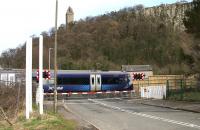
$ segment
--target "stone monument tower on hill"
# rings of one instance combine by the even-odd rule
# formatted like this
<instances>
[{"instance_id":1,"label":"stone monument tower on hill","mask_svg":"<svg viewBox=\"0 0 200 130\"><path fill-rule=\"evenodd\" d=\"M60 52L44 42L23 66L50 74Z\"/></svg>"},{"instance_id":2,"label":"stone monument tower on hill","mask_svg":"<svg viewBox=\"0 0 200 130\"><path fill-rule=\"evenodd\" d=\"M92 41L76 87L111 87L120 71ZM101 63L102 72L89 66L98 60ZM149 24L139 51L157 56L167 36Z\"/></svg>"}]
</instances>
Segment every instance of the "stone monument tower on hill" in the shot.
<instances>
[{"instance_id":1,"label":"stone monument tower on hill","mask_svg":"<svg viewBox=\"0 0 200 130\"><path fill-rule=\"evenodd\" d=\"M66 27L70 22L71 24L74 20L74 14L73 9L69 6L66 13Z\"/></svg>"}]
</instances>

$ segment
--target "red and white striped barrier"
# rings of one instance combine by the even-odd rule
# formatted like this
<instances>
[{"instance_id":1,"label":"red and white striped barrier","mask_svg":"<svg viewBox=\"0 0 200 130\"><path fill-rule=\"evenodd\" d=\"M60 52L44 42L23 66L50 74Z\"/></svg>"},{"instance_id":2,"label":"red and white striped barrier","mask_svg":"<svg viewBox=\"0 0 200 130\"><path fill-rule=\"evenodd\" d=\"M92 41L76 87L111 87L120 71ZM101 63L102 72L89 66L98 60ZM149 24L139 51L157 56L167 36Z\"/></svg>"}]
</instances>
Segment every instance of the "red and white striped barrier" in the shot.
<instances>
[{"instance_id":1,"label":"red and white striped barrier","mask_svg":"<svg viewBox=\"0 0 200 130\"><path fill-rule=\"evenodd\" d=\"M135 92L132 90L130 91L106 91L92 92L72 92L62 93L58 93L58 95L88 95L103 94L119 94L120 92L124 93ZM54 95L54 93L44 93L44 95Z\"/></svg>"}]
</instances>

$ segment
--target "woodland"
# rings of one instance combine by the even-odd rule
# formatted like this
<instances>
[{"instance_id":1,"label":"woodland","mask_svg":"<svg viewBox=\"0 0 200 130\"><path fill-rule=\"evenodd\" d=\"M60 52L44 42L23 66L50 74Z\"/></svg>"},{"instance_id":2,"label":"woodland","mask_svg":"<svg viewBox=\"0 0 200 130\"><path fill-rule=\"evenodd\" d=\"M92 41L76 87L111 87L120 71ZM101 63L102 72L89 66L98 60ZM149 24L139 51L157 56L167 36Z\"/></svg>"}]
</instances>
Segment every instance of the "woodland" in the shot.
<instances>
[{"instance_id":1,"label":"woodland","mask_svg":"<svg viewBox=\"0 0 200 130\"><path fill-rule=\"evenodd\" d=\"M144 8L142 4L136 6L122 9L118 11L109 12L109 13L93 17L87 17L66 25L63 24L59 26L58 31L58 69L72 70L120 70L122 65L151 65L155 74L188 74L197 73L200 69L200 57L199 55L200 43L199 39L194 36L190 33L181 29L175 29L173 23L169 21L165 15L155 16L148 16L138 12ZM0 57L0 65L4 68L25 68L25 43L16 48L5 50ZM44 31L41 33L44 38L44 68L48 68L48 58L49 48L54 48L55 28L50 28L49 31ZM39 38L33 35L33 68L38 68L38 60L39 62L38 53L38 46ZM52 60L54 56L53 50L51 54ZM51 61L51 67L53 70L53 60Z\"/></svg>"}]
</instances>

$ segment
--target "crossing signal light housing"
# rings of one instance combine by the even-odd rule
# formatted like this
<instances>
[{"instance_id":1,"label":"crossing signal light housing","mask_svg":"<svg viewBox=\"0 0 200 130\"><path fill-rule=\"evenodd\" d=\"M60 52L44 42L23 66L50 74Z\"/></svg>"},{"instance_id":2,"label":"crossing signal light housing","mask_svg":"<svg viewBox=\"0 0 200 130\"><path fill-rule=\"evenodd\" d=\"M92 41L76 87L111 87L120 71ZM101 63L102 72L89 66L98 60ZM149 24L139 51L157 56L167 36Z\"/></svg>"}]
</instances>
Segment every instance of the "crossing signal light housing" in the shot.
<instances>
[{"instance_id":1,"label":"crossing signal light housing","mask_svg":"<svg viewBox=\"0 0 200 130\"><path fill-rule=\"evenodd\" d=\"M50 71L46 70L44 70L43 75L43 77L45 80L49 80L50 78Z\"/></svg>"},{"instance_id":2,"label":"crossing signal light housing","mask_svg":"<svg viewBox=\"0 0 200 130\"><path fill-rule=\"evenodd\" d=\"M50 73L50 71L46 70L44 70L43 73L43 77L45 80L49 80L51 78ZM37 76L36 77L38 82L39 80L39 70L37 70Z\"/></svg>"},{"instance_id":3,"label":"crossing signal light housing","mask_svg":"<svg viewBox=\"0 0 200 130\"><path fill-rule=\"evenodd\" d=\"M133 73L133 80L144 80L145 74L143 73Z\"/></svg>"},{"instance_id":4,"label":"crossing signal light housing","mask_svg":"<svg viewBox=\"0 0 200 130\"><path fill-rule=\"evenodd\" d=\"M37 70L36 74L37 72L36 81L39 82L39 70Z\"/></svg>"},{"instance_id":5,"label":"crossing signal light housing","mask_svg":"<svg viewBox=\"0 0 200 130\"><path fill-rule=\"evenodd\" d=\"M43 73L43 78L46 79L48 78L48 72L45 70Z\"/></svg>"}]
</instances>

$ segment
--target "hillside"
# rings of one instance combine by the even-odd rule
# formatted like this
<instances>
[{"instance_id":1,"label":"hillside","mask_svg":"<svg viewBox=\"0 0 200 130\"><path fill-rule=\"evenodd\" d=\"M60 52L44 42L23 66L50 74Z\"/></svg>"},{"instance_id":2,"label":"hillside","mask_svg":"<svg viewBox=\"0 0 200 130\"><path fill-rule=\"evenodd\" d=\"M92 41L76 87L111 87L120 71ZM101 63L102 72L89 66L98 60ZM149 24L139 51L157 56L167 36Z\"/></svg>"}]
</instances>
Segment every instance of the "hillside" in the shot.
<instances>
[{"instance_id":1,"label":"hillside","mask_svg":"<svg viewBox=\"0 0 200 130\"><path fill-rule=\"evenodd\" d=\"M174 20L169 20L169 15L148 15L145 13L142 5L123 9L117 12L112 12L100 16L92 17L88 17L85 19L67 25L67 30L64 25L60 25L58 32L58 69L90 69L113 70L120 70L122 64L149 64L153 66L154 70L157 74L172 74L193 73L196 63L195 58L192 54L192 49L193 39L180 28L174 28ZM1 56L0 60L1 66L5 67L20 68L24 68L25 64L25 47L23 46L5 51ZM48 66L48 48L54 48L54 29L48 32L42 32L44 39L44 64L47 69ZM38 37L34 37L33 56L33 67L38 69ZM163 8L164 11L167 8Z\"/></svg>"}]
</instances>

